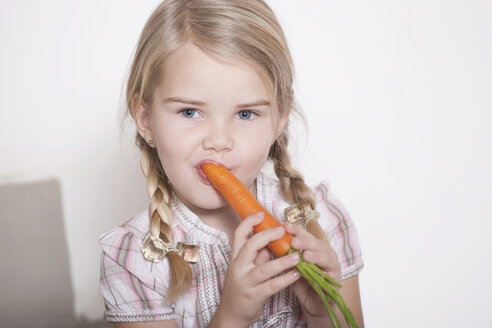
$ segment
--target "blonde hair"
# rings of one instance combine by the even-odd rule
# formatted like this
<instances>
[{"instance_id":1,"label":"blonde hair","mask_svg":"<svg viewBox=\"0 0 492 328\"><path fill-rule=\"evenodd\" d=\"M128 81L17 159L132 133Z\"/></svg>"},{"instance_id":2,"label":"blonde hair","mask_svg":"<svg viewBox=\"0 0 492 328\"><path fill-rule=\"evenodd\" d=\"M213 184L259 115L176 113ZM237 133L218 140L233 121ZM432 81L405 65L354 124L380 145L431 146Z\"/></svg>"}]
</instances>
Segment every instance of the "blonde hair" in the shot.
<instances>
[{"instance_id":1,"label":"blonde hair","mask_svg":"<svg viewBox=\"0 0 492 328\"><path fill-rule=\"evenodd\" d=\"M127 111L132 114L137 105L142 103L151 109L153 92L162 78L163 63L166 58L186 43L191 42L218 61L230 63L240 60L250 65L264 81L274 99L276 110L274 125L278 122L279 118L294 112L302 115L295 104L293 89L294 68L284 33L275 15L267 4L261 0L164 0L153 12L144 27L139 39L127 81L126 98ZM149 146L145 140L137 133L136 142L142 153L141 163L143 172L147 180L147 188L151 200L149 206L150 234L167 242L173 242L172 221L173 217L171 209L173 189L162 167L156 149ZM288 145L288 124L272 146L268 156L273 162L275 172L279 180L283 197L289 202L299 204L306 209L315 209L316 204L313 192L305 183L301 174L292 167L287 149ZM172 301L190 286L192 277L190 266L179 256L171 252L168 257L170 263L171 276L167 299ZM316 221L311 221L307 229L320 239L325 239L324 233Z\"/></svg>"}]
</instances>

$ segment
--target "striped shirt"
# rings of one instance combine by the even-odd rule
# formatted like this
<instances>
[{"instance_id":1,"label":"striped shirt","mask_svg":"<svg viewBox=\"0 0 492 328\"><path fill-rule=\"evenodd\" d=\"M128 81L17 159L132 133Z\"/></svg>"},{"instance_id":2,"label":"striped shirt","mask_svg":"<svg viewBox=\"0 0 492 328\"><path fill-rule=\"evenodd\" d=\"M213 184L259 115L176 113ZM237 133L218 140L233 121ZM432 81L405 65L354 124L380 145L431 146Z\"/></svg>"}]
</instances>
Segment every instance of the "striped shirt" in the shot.
<instances>
[{"instance_id":1,"label":"striped shirt","mask_svg":"<svg viewBox=\"0 0 492 328\"><path fill-rule=\"evenodd\" d=\"M199 261L191 265L193 275L192 286L172 303L166 303L165 299L169 278L169 262L165 259L158 264L145 260L139 248L149 235L149 217L146 209L122 225L102 235L100 242L102 248L100 284L100 288L105 301L105 320L112 322L126 322L175 320L179 327L206 327L210 321L220 302L220 296L231 253L231 247L226 233L206 225L180 201L176 200L171 208L174 214L173 230L175 241L191 242L200 246ZM347 211L331 192L327 181L323 181L314 188L317 204L317 209L320 213L319 223L327 235L331 245L338 255L341 267L341 280L359 273L363 266L357 232ZM270 327L305 327L299 303L289 287L266 299L261 317L249 328ZM283 210L290 205L280 195L278 181L260 173L257 179L257 198L262 205L281 221L285 220Z\"/></svg>"}]
</instances>

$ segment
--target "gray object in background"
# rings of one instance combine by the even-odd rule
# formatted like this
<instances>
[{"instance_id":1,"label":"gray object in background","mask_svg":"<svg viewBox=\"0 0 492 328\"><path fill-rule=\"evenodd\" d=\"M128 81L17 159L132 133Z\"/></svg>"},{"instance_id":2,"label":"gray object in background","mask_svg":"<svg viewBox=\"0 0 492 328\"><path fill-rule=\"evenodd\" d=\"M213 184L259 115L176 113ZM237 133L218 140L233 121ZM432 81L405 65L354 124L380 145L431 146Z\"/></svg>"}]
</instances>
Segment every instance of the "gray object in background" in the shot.
<instances>
[{"instance_id":1,"label":"gray object in background","mask_svg":"<svg viewBox=\"0 0 492 328\"><path fill-rule=\"evenodd\" d=\"M63 220L60 184L55 180L20 184L0 185L0 315L0 327L18 328L31 327L43 328L48 327L74 327L76 323L73 308L73 295L70 276L68 252Z\"/></svg>"}]
</instances>

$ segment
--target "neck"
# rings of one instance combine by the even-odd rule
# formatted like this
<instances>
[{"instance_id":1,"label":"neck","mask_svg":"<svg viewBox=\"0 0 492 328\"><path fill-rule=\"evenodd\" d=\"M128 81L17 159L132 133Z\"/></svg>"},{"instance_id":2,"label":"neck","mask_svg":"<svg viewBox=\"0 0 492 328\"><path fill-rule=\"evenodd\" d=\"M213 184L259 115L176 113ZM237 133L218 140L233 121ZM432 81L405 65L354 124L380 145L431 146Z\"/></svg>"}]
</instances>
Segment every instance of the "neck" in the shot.
<instances>
[{"instance_id":1,"label":"neck","mask_svg":"<svg viewBox=\"0 0 492 328\"><path fill-rule=\"evenodd\" d=\"M195 207L185 201L183 202L193 213L197 215L200 220L206 225L222 231L226 233L229 239L229 243L232 243L234 232L237 227L241 221L240 217L236 214L232 208L228 205L218 209L209 210Z\"/></svg>"},{"instance_id":2,"label":"neck","mask_svg":"<svg viewBox=\"0 0 492 328\"><path fill-rule=\"evenodd\" d=\"M197 215L200 220L205 224L219 230L225 232L228 236L230 244L233 239L234 232L237 227L241 221L241 219L229 205L227 205L221 208L208 210L194 206L179 195L177 196L193 213ZM256 184L257 183L253 183L251 187L249 188L253 195L257 195Z\"/></svg>"},{"instance_id":3,"label":"neck","mask_svg":"<svg viewBox=\"0 0 492 328\"><path fill-rule=\"evenodd\" d=\"M201 221L205 224L215 228L224 232L228 235L230 241L232 241L232 237L235 230L241 221L240 217L238 216L230 206L225 206L225 207L211 211L208 211L211 213L205 213L197 214Z\"/></svg>"}]
</instances>

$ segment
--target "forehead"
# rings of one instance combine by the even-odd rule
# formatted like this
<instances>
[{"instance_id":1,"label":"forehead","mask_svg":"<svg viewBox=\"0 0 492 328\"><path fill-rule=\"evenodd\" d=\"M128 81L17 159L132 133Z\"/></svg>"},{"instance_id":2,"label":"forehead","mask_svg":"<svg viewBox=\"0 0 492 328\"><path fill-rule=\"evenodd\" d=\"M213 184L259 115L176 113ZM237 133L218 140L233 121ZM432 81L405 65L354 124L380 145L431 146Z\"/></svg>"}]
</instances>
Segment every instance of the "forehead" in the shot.
<instances>
[{"instance_id":1,"label":"forehead","mask_svg":"<svg viewBox=\"0 0 492 328\"><path fill-rule=\"evenodd\" d=\"M208 55L199 48L192 44L188 43L177 50L163 62L163 73L158 87L160 95L171 96L182 96L193 97L206 102L232 102L236 103L260 100L267 100L272 102L271 95L267 85L257 73L254 68L242 61L234 61L232 64L220 62Z\"/></svg>"}]
</instances>

